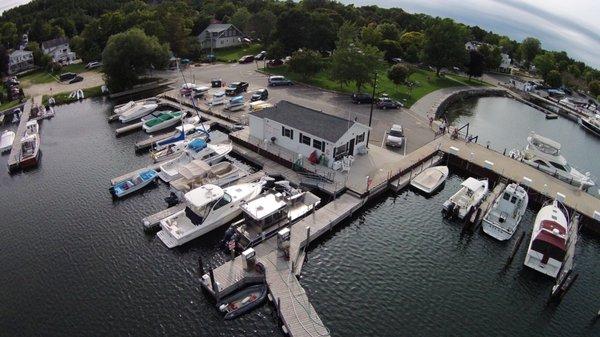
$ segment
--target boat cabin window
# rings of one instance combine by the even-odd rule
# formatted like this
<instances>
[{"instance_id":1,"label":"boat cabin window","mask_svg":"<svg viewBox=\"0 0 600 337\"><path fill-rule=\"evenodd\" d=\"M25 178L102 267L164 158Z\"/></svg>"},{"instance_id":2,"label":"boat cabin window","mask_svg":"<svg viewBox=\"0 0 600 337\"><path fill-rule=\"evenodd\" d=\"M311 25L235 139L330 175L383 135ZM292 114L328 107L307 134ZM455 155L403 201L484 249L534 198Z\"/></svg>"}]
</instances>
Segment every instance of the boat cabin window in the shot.
<instances>
[{"instance_id":1,"label":"boat cabin window","mask_svg":"<svg viewBox=\"0 0 600 337\"><path fill-rule=\"evenodd\" d=\"M563 171L567 171L566 167L560 164L550 161L549 163L556 168Z\"/></svg>"},{"instance_id":2,"label":"boat cabin window","mask_svg":"<svg viewBox=\"0 0 600 337\"><path fill-rule=\"evenodd\" d=\"M546 166L548 166L544 161L537 159L539 160L535 160L534 162L539 165L542 166L548 167Z\"/></svg>"},{"instance_id":3,"label":"boat cabin window","mask_svg":"<svg viewBox=\"0 0 600 337\"><path fill-rule=\"evenodd\" d=\"M503 198L505 200L509 201L510 197L510 194L508 193L504 193Z\"/></svg>"},{"instance_id":4,"label":"boat cabin window","mask_svg":"<svg viewBox=\"0 0 600 337\"><path fill-rule=\"evenodd\" d=\"M230 203L232 199L231 198L227 193L224 193L223 197L217 202L213 208L213 210L217 210L222 207Z\"/></svg>"},{"instance_id":5,"label":"boat cabin window","mask_svg":"<svg viewBox=\"0 0 600 337\"><path fill-rule=\"evenodd\" d=\"M513 196L510 202L513 204L515 204L517 200L517 197L515 196Z\"/></svg>"}]
</instances>

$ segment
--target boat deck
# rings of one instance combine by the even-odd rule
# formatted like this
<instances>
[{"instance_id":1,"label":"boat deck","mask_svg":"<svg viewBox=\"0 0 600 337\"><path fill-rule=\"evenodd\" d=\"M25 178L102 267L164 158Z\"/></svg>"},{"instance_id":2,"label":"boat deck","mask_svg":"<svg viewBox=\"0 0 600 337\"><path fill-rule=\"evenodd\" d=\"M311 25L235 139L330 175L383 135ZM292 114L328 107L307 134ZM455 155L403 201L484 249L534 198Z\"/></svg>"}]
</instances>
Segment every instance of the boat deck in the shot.
<instances>
[{"instance_id":1,"label":"boat deck","mask_svg":"<svg viewBox=\"0 0 600 337\"><path fill-rule=\"evenodd\" d=\"M21 141L26 129L26 125L30 118L31 111L33 107L37 106L41 106L42 100L42 96L35 96L33 99L29 100L24 104L19 125L15 134L12 146L7 163L8 165L9 172L13 172L20 168L21 150Z\"/></svg>"},{"instance_id":2,"label":"boat deck","mask_svg":"<svg viewBox=\"0 0 600 337\"><path fill-rule=\"evenodd\" d=\"M160 165L164 162L161 162L157 163L151 164L145 167L141 168L111 179L110 181L111 185L114 185L119 182L127 179L133 176L138 174L143 171L150 170L160 171Z\"/></svg>"}]
</instances>

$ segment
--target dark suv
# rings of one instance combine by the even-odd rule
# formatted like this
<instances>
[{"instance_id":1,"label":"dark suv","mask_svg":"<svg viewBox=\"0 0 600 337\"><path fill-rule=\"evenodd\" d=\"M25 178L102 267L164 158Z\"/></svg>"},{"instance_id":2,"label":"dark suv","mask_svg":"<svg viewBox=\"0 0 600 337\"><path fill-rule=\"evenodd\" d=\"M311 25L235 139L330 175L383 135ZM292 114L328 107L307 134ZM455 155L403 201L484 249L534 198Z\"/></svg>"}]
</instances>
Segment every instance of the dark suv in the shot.
<instances>
[{"instance_id":1,"label":"dark suv","mask_svg":"<svg viewBox=\"0 0 600 337\"><path fill-rule=\"evenodd\" d=\"M251 97L251 102L258 101L263 101L268 99L268 93L267 89L258 89Z\"/></svg>"},{"instance_id":2,"label":"dark suv","mask_svg":"<svg viewBox=\"0 0 600 337\"><path fill-rule=\"evenodd\" d=\"M366 93L355 93L351 95L352 103L357 104L361 104L366 103L364 104L372 103L373 99L371 95Z\"/></svg>"},{"instance_id":3,"label":"dark suv","mask_svg":"<svg viewBox=\"0 0 600 337\"><path fill-rule=\"evenodd\" d=\"M249 83L245 82L232 82L234 83L230 83L228 87L226 88L225 92L227 96L234 96L238 95L243 92L247 91Z\"/></svg>"},{"instance_id":4,"label":"dark suv","mask_svg":"<svg viewBox=\"0 0 600 337\"><path fill-rule=\"evenodd\" d=\"M386 109L397 109L404 106L403 105L403 104L397 101L393 100L388 97L382 97L378 99L377 104L377 108L385 110Z\"/></svg>"}]
</instances>

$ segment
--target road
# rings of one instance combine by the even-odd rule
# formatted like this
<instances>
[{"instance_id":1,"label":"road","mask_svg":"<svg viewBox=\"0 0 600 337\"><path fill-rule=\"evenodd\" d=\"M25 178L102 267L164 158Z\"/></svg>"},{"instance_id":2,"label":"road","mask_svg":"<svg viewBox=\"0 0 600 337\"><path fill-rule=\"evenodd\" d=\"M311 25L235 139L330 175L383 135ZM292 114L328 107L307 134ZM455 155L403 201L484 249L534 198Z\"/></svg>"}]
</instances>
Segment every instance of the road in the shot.
<instances>
[{"instance_id":1,"label":"road","mask_svg":"<svg viewBox=\"0 0 600 337\"><path fill-rule=\"evenodd\" d=\"M370 105L356 105L351 103L349 95L335 93L305 85L298 84L288 87L269 87L269 102L276 103L281 100L286 100L328 113L352 120L356 118L361 123L368 124L369 120ZM194 82L201 85L208 85L212 78L220 78L226 83L238 81L244 81L249 83L249 91L245 96L249 98L251 92L258 89L267 87L267 75L258 72L255 64L214 64L191 67L184 70L183 75L178 71L166 71L156 72L152 75L177 80L177 87L181 86L184 77L187 82ZM394 124L399 124L403 126L407 140L406 152L409 153L434 139L434 135L425 116L421 116L408 109L388 110L379 110L374 107L372 122L373 130L370 137L370 143L381 145L385 132ZM394 150L400 153L405 152L404 148Z\"/></svg>"}]
</instances>

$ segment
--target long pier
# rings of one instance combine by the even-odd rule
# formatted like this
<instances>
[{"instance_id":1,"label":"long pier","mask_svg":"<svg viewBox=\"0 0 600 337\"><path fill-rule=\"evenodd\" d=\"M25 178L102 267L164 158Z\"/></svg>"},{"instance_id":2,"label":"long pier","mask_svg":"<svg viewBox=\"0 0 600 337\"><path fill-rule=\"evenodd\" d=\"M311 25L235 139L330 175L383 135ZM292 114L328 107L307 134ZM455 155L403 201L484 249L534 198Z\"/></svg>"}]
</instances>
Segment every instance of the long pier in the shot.
<instances>
[{"instance_id":1,"label":"long pier","mask_svg":"<svg viewBox=\"0 0 600 337\"><path fill-rule=\"evenodd\" d=\"M12 146L7 163L9 172L14 172L20 168L21 150L22 152L21 144L22 138L24 135L26 129L26 125L29 120L31 115L32 109L36 108L41 105L42 101L42 96L35 96L34 98L26 101L23 108L20 118L20 122L14 138Z\"/></svg>"}]
</instances>

